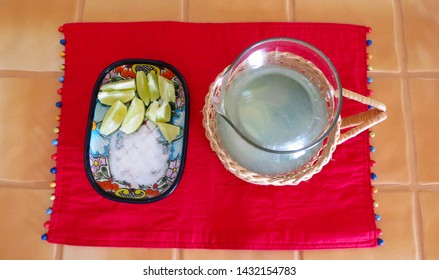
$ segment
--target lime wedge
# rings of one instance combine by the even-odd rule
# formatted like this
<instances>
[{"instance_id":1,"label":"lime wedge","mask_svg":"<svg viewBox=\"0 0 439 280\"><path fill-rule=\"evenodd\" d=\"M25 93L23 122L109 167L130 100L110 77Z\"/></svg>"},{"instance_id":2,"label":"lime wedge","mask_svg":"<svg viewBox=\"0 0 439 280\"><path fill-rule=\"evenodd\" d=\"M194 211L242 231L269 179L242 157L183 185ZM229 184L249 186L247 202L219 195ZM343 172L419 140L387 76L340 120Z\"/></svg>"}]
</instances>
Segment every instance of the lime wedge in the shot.
<instances>
[{"instance_id":1,"label":"lime wedge","mask_svg":"<svg viewBox=\"0 0 439 280\"><path fill-rule=\"evenodd\" d=\"M171 142L177 138L180 133L180 127L167 123L162 123L158 122L157 125L160 131L164 137L168 142Z\"/></svg>"},{"instance_id":2,"label":"lime wedge","mask_svg":"<svg viewBox=\"0 0 439 280\"><path fill-rule=\"evenodd\" d=\"M105 115L100 128L100 132L105 135L109 135L117 130L121 125L127 113L127 107L120 101L116 101L109 109Z\"/></svg>"},{"instance_id":3,"label":"lime wedge","mask_svg":"<svg viewBox=\"0 0 439 280\"><path fill-rule=\"evenodd\" d=\"M153 101L157 100L160 96L160 94L158 85L157 76L149 72L147 75L149 92L150 94L150 100Z\"/></svg>"},{"instance_id":4,"label":"lime wedge","mask_svg":"<svg viewBox=\"0 0 439 280\"><path fill-rule=\"evenodd\" d=\"M153 101L149 106L147 110L146 111L145 115L150 121L155 122L156 122L157 116L157 110L159 109L160 105L158 101Z\"/></svg>"},{"instance_id":5,"label":"lime wedge","mask_svg":"<svg viewBox=\"0 0 439 280\"><path fill-rule=\"evenodd\" d=\"M156 121L159 122L169 122L171 118L171 108L169 104L170 103L165 102L157 109L156 114Z\"/></svg>"},{"instance_id":6,"label":"lime wedge","mask_svg":"<svg viewBox=\"0 0 439 280\"><path fill-rule=\"evenodd\" d=\"M98 99L102 104L110 106L114 104L116 101L120 101L123 103L125 103L132 100L133 99L135 95L135 91L131 89L129 90L124 90L104 91L100 91L98 94Z\"/></svg>"},{"instance_id":7,"label":"lime wedge","mask_svg":"<svg viewBox=\"0 0 439 280\"><path fill-rule=\"evenodd\" d=\"M144 71L138 71L136 74L136 84L137 92L140 98L144 103L146 106L149 105L150 101L150 92L149 90L147 77Z\"/></svg>"},{"instance_id":8,"label":"lime wedge","mask_svg":"<svg viewBox=\"0 0 439 280\"><path fill-rule=\"evenodd\" d=\"M106 91L125 90L135 90L136 88L135 79L125 79L127 80L122 80L115 82L108 83L101 86L100 90L102 91Z\"/></svg>"},{"instance_id":9,"label":"lime wedge","mask_svg":"<svg viewBox=\"0 0 439 280\"><path fill-rule=\"evenodd\" d=\"M120 128L120 130L126 133L126 134L130 134L138 130L139 128L142 124L144 120L145 116L145 106L143 102L143 101L136 97L132 100L125 117Z\"/></svg>"},{"instance_id":10,"label":"lime wedge","mask_svg":"<svg viewBox=\"0 0 439 280\"><path fill-rule=\"evenodd\" d=\"M158 86L160 93L161 98L166 102L175 102L176 97L175 94L175 87L173 81L170 80L162 76L159 76L158 79Z\"/></svg>"}]
</instances>

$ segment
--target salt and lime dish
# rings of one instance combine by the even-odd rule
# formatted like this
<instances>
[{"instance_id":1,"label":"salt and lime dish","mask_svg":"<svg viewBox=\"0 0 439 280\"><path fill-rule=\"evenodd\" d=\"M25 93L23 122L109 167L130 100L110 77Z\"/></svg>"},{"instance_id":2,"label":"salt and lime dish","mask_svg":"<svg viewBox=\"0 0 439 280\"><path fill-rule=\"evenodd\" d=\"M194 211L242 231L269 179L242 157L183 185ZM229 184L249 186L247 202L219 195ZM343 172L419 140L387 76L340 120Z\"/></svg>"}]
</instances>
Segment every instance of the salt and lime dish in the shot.
<instances>
[{"instance_id":1,"label":"salt and lime dish","mask_svg":"<svg viewBox=\"0 0 439 280\"><path fill-rule=\"evenodd\" d=\"M184 167L188 137L189 99L186 83L181 75L175 68L168 64L160 61L146 60L124 60L112 64L105 69L98 78L93 93L90 107L85 146L85 166L88 179L94 189L103 196L114 201L134 203L149 203L159 201L173 192L179 183ZM119 67L127 68L135 72L135 76L123 77L121 73L115 70Z\"/></svg>"}]
</instances>

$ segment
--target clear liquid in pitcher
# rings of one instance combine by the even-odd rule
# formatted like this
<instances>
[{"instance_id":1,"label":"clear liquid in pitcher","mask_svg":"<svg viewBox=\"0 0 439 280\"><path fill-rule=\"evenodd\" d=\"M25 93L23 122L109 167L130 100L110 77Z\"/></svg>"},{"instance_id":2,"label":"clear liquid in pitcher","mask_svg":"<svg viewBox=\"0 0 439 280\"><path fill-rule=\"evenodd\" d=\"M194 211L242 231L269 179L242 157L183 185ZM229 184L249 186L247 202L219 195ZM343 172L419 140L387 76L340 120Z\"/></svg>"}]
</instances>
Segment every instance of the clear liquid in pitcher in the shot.
<instances>
[{"instance_id":1,"label":"clear liquid in pitcher","mask_svg":"<svg viewBox=\"0 0 439 280\"><path fill-rule=\"evenodd\" d=\"M250 71L244 71L237 75L229 85L227 92L224 98L226 114L238 129L246 136L258 145L275 150L286 150L299 149L305 147L318 138L324 131L328 116L328 110L324 96L306 76L288 67L275 65L266 65Z\"/></svg>"}]
</instances>

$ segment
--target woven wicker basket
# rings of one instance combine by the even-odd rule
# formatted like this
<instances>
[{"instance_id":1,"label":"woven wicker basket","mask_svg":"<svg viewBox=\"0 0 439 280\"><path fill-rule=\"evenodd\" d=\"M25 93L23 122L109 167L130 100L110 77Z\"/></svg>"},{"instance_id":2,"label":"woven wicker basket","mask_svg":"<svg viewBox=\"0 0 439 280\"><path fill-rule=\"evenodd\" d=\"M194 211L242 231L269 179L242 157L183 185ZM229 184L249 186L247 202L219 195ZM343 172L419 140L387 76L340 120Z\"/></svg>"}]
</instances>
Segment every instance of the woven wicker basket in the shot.
<instances>
[{"instance_id":1,"label":"woven wicker basket","mask_svg":"<svg viewBox=\"0 0 439 280\"><path fill-rule=\"evenodd\" d=\"M365 112L342 119L338 119L335 126L330 132L324 141L320 150L314 157L301 167L287 174L270 176L264 175L248 170L242 166L229 155L222 144L218 133L217 118L220 117L217 113L211 101L214 94L214 90L215 86L224 73L223 71L211 85L205 99L205 104L203 108L203 125L205 129L205 134L210 143L211 147L218 157L226 169L242 180L255 184L262 185L272 185L277 186L296 185L303 181L309 180L313 175L321 171L324 166L330 161L333 153L338 145L366 130L387 118L386 109L386 105L346 89L342 90L343 96L367 105L373 106L374 108ZM349 129L343 133L340 133L341 129Z\"/></svg>"}]
</instances>

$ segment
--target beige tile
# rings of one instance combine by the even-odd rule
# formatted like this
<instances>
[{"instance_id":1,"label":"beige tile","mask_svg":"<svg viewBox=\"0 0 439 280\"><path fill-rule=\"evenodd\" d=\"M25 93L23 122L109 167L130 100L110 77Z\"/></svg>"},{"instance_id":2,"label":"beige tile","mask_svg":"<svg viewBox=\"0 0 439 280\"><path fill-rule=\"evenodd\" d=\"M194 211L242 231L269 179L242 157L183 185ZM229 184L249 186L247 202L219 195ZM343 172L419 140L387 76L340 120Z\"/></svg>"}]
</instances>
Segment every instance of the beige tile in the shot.
<instances>
[{"instance_id":1,"label":"beige tile","mask_svg":"<svg viewBox=\"0 0 439 280\"><path fill-rule=\"evenodd\" d=\"M83 21L103 21L118 22L141 21L155 21L153 20L161 21L172 20L179 21L183 20L183 0L169 0L165 1L147 0L138 1L136 0L127 0L123 1L115 0L97 1L89 0L85 0L83 15Z\"/></svg>"},{"instance_id":2,"label":"beige tile","mask_svg":"<svg viewBox=\"0 0 439 280\"><path fill-rule=\"evenodd\" d=\"M67 246L64 246L62 258L66 260L169 260L173 259L174 253L174 249L155 249L133 248L118 248L96 247Z\"/></svg>"},{"instance_id":3,"label":"beige tile","mask_svg":"<svg viewBox=\"0 0 439 280\"><path fill-rule=\"evenodd\" d=\"M404 23L404 33L406 46L407 60L407 66L409 71L439 71L439 54L437 50L437 47L439 43L439 22L438 18L439 12L439 1L435 0L401 0Z\"/></svg>"},{"instance_id":4,"label":"beige tile","mask_svg":"<svg viewBox=\"0 0 439 280\"><path fill-rule=\"evenodd\" d=\"M368 52L373 55L373 68L379 71L399 71L400 67L396 51L395 35L394 6L392 0L353 1L349 0L328 1L314 0L295 0L295 21L318 22L328 22L354 24L372 27L373 32L367 37L373 41L373 45L368 48Z\"/></svg>"},{"instance_id":5,"label":"beige tile","mask_svg":"<svg viewBox=\"0 0 439 280\"><path fill-rule=\"evenodd\" d=\"M182 250L181 254L181 258L187 260L277 260L289 260L294 259L295 255L294 251L278 251L238 250Z\"/></svg>"},{"instance_id":6,"label":"beige tile","mask_svg":"<svg viewBox=\"0 0 439 280\"><path fill-rule=\"evenodd\" d=\"M383 235L379 237L385 241L384 245L376 248L358 249L327 250L319 251L304 251L303 256L305 260L318 259L335 259L339 260L350 259L376 260L397 259L416 259L416 252L413 225L413 196L411 192L380 192L374 196L379 205L375 212L383 218L377 222L377 227L383 230Z\"/></svg>"},{"instance_id":7,"label":"beige tile","mask_svg":"<svg viewBox=\"0 0 439 280\"><path fill-rule=\"evenodd\" d=\"M40 1L22 0L16 1L2 1L0 12L0 33L2 38L0 41L0 70L19 70L42 71L56 71L63 60L57 54L63 49L59 42L62 37L57 28L66 22L74 21L75 7L76 1L72 0L61 1L55 0L46 0L43 5Z\"/></svg>"},{"instance_id":8,"label":"beige tile","mask_svg":"<svg viewBox=\"0 0 439 280\"><path fill-rule=\"evenodd\" d=\"M409 81L411 106L413 115L413 123L417 165L417 174L419 183L424 184L439 183L439 160L438 162L439 154L438 144L439 134L439 113L438 109L439 99L439 79L412 79Z\"/></svg>"},{"instance_id":9,"label":"beige tile","mask_svg":"<svg viewBox=\"0 0 439 280\"><path fill-rule=\"evenodd\" d=\"M375 78L373 83L369 87L375 93L370 97L385 104L387 108L388 118L384 121L371 128L370 131L375 133L375 137L370 139L370 143L376 148L375 152L371 153L371 157L376 163L372 170L377 175L377 179L373 184L409 184L411 179L410 176L408 153L408 149L406 126L407 121L404 112L403 95L402 91L401 80L397 78Z\"/></svg>"},{"instance_id":10,"label":"beige tile","mask_svg":"<svg viewBox=\"0 0 439 280\"><path fill-rule=\"evenodd\" d=\"M59 110L54 104L61 99L56 91L59 84L56 78L33 77L35 78L0 78L0 121L2 128L0 131L0 149L2 152L2 159L0 162L0 181L7 181L48 182L53 180L53 176L50 172L50 168L55 165L50 156L57 151L51 142L57 136L53 133L53 129L57 124L55 117L59 114Z\"/></svg>"},{"instance_id":11,"label":"beige tile","mask_svg":"<svg viewBox=\"0 0 439 280\"><path fill-rule=\"evenodd\" d=\"M0 259L54 259L56 246L40 239L46 231L43 224L51 218L45 214L45 210L53 204L49 199L51 191L48 189L40 190L11 187L0 187L0 211L2 214L0 217Z\"/></svg>"},{"instance_id":12,"label":"beige tile","mask_svg":"<svg viewBox=\"0 0 439 280\"><path fill-rule=\"evenodd\" d=\"M434 260L438 260L439 258L439 210L438 206L439 202L439 192L421 192L419 195L421 210L422 229L423 245L424 259Z\"/></svg>"},{"instance_id":13,"label":"beige tile","mask_svg":"<svg viewBox=\"0 0 439 280\"><path fill-rule=\"evenodd\" d=\"M263 0L244 0L240 1L230 0L216 1L194 0L189 0L188 21L199 22L247 22L256 21L260 22L275 21L287 21L288 17L286 9L286 0L273 0L269 1Z\"/></svg>"},{"instance_id":14,"label":"beige tile","mask_svg":"<svg viewBox=\"0 0 439 280\"><path fill-rule=\"evenodd\" d=\"M380 259L416 259L416 254L415 237L414 233L413 206L414 200L412 192L386 191L382 190L374 195L374 200L380 204L376 209L375 212L383 218L377 222L377 227L383 230L383 235L380 237L386 242L383 246L378 248L376 257Z\"/></svg>"}]
</instances>

